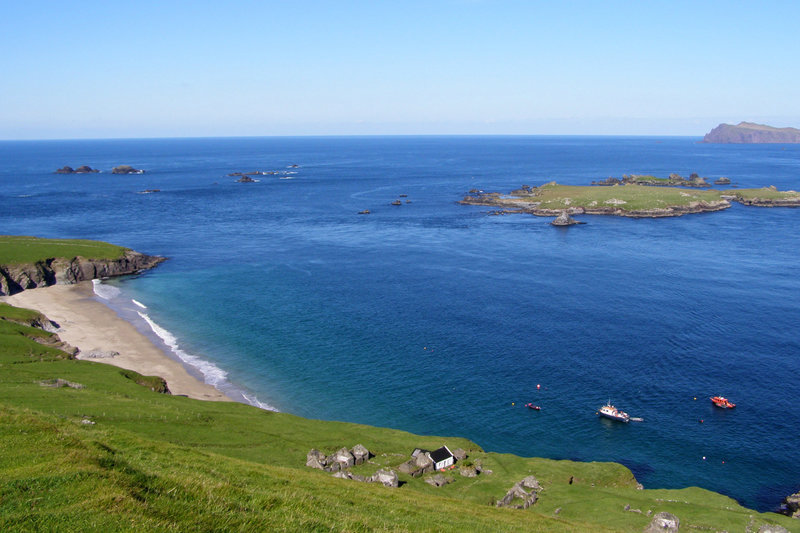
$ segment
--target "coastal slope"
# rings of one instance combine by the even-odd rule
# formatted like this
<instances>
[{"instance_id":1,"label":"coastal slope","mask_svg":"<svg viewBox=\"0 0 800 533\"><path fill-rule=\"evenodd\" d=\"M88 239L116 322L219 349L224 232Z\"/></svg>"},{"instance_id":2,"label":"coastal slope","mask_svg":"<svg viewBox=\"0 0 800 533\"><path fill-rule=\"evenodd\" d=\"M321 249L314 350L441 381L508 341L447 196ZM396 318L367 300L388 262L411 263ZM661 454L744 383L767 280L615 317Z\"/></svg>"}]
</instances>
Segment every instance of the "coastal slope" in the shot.
<instances>
[{"instance_id":1,"label":"coastal slope","mask_svg":"<svg viewBox=\"0 0 800 533\"><path fill-rule=\"evenodd\" d=\"M721 124L713 129L704 136L703 143L800 143L800 129L788 127L780 128L748 122L741 122L735 125L727 124Z\"/></svg>"},{"instance_id":2,"label":"coastal slope","mask_svg":"<svg viewBox=\"0 0 800 533\"><path fill-rule=\"evenodd\" d=\"M10 236L0 236L0 295L12 295L27 289L58 284L70 284L96 279L132 274L152 268L167 259L163 257L146 255L126 248L96 241L42 239L34 237Z\"/></svg>"}]
</instances>

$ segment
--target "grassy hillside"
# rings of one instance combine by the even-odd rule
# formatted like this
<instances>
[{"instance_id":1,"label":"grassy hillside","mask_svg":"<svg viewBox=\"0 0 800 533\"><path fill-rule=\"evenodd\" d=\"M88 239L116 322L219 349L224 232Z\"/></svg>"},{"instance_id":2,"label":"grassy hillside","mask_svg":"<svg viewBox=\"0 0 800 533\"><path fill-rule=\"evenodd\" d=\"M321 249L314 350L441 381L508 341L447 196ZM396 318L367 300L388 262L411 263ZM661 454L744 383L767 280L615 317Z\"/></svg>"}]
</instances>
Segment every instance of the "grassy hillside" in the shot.
<instances>
[{"instance_id":1,"label":"grassy hillside","mask_svg":"<svg viewBox=\"0 0 800 533\"><path fill-rule=\"evenodd\" d=\"M25 263L35 263L46 259L60 257L69 259L79 256L89 259L117 259L123 257L126 248L98 241L65 239L47 239L24 236L0 236L0 265L11 265Z\"/></svg>"},{"instance_id":2,"label":"grassy hillside","mask_svg":"<svg viewBox=\"0 0 800 533\"><path fill-rule=\"evenodd\" d=\"M483 452L477 445L464 439L413 435L405 432L345 423L310 420L233 403L204 402L156 393L136 383L135 375L107 365L71 359L66 354L32 341L46 332L1 319L0 324L0 530L155 530L418 531L641 531L649 521L646 512L672 511L685 525L701 529L737 531L756 530L761 523L777 523L800 530L789 517L751 512L727 497L696 488L681 490L637 490L632 474L623 465L549 460ZM414 447L460 446L494 473L466 479L454 472L455 482L440 489L401 474L402 486L394 489L337 478L304 466L306 453L313 447L328 452L362 443L377 456L355 471L366 474L404 462ZM525 511L496 508L489 504L529 473L535 475L544 487L539 502ZM60 378L83 388L45 386ZM12 314L4 306L0 316Z\"/></svg>"},{"instance_id":3,"label":"grassy hillside","mask_svg":"<svg viewBox=\"0 0 800 533\"><path fill-rule=\"evenodd\" d=\"M415 435L402 431L338 422L311 420L230 402L205 402L152 391L158 380L100 363L76 360L55 347L56 336L27 324L42 322L41 314L0 303L0 531L414 531L641 531L650 521L648 514L669 511L680 517L682 530L756 531L761 524L776 523L800 532L800 522L779 515L749 511L725 496L695 488L680 490L638 490L631 472L621 464L557 461L485 452L476 444L462 438ZM452 470L453 483L437 488L401 473L399 489L333 478L330 474L305 467L306 454L312 447L328 453L361 443L376 455L371 461L352 470L366 476L383 467L394 468L406 460L415 447L433 449L443 445L468 450L468 460L492 471L469 479ZM33 262L59 254L90 256L81 245L111 253L125 249L86 241L48 241L57 247L43 246L43 240L26 238L0 238L0 257ZM532 473L543 486L539 501L527 510L497 509L492 504L517 482Z\"/></svg>"}]
</instances>

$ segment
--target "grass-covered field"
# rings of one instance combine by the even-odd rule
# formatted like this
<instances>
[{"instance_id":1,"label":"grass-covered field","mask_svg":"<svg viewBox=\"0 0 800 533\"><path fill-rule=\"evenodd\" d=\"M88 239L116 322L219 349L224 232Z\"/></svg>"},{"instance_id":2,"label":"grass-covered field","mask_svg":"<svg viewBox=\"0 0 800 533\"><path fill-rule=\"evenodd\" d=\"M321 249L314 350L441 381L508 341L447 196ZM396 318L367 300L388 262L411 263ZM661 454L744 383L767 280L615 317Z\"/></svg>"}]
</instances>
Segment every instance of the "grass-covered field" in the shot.
<instances>
[{"instance_id":1,"label":"grass-covered field","mask_svg":"<svg viewBox=\"0 0 800 533\"><path fill-rule=\"evenodd\" d=\"M24 236L0 236L0 265L9 265L29 263L34 263L47 259L59 257L69 259L79 256L89 259L117 259L123 257L126 248L98 241L66 239L48 239Z\"/></svg>"},{"instance_id":2,"label":"grass-covered field","mask_svg":"<svg viewBox=\"0 0 800 533\"><path fill-rule=\"evenodd\" d=\"M670 511L680 517L683 529L743 531L771 521L800 532L797 522L775 514L760 514L742 508L725 496L694 488L682 490L637 490L631 471L618 464L557 461L484 452L475 444L461 438L419 436L400 431L345 423L310 420L229 402L205 402L153 392L133 374L108 365L71 359L65 353L33 342L30 337L47 333L2 319L0 323L0 531L40 530L69 531L158 530L411 531L641 531L649 521L646 512ZM360 443L376 454L371 463L354 468L355 473L369 474L383 466L394 467L406 460L414 447L461 447L493 473L466 479L453 470L455 482L439 489L402 474L399 489L332 478L330 474L304 467L307 452L315 447L327 453ZM516 482L533 473L544 487L539 502L526 511L497 509L491 505ZM80 384L84 388L42 386L58 378ZM3 306L2 316L15 314ZM626 505L643 513L625 511Z\"/></svg>"},{"instance_id":3,"label":"grass-covered field","mask_svg":"<svg viewBox=\"0 0 800 533\"><path fill-rule=\"evenodd\" d=\"M620 214L664 216L676 215L686 212L712 211L729 207L728 199L736 200L757 198L763 200L762 205L780 201L791 205L800 206L800 193L793 191L780 191L774 188L720 190L643 185L630 183L610 186L567 186L552 182L538 187L518 189L507 195L492 193L466 197L461 203L494 206L510 209L517 209L535 214L552 215L551 211L580 208L591 214Z\"/></svg>"},{"instance_id":4,"label":"grass-covered field","mask_svg":"<svg viewBox=\"0 0 800 533\"><path fill-rule=\"evenodd\" d=\"M562 209L569 206L586 208L599 207L613 207L625 210L640 210L661 209L671 206L687 206L693 202L715 202L720 201L720 196L718 191L656 187L652 187L644 185L626 185L607 187L585 186L570 186L553 184L540 187L536 189L535 201L541 202L540 207L550 209ZM531 198L520 197L520 201L530 201Z\"/></svg>"}]
</instances>

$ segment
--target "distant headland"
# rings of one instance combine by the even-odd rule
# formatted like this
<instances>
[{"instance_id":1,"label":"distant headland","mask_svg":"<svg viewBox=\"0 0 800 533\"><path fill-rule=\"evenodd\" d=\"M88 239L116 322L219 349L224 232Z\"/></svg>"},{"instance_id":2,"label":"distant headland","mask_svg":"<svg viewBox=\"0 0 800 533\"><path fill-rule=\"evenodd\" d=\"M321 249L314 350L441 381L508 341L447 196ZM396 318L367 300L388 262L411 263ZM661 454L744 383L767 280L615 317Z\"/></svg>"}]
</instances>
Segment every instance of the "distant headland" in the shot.
<instances>
[{"instance_id":1,"label":"distant headland","mask_svg":"<svg viewBox=\"0 0 800 533\"><path fill-rule=\"evenodd\" d=\"M788 127L784 128L777 128L770 126L746 122L741 122L737 125L725 124L721 124L712 130L704 136L703 142L708 143L800 143L800 129Z\"/></svg>"}]
</instances>

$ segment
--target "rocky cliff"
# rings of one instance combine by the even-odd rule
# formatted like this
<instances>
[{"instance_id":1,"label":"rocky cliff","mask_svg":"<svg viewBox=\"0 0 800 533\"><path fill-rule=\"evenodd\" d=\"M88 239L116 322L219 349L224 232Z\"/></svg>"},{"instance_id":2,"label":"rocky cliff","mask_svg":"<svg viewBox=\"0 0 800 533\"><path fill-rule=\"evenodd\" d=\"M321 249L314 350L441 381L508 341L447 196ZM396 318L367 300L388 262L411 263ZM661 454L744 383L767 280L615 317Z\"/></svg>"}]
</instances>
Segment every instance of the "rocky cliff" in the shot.
<instances>
[{"instance_id":1,"label":"rocky cliff","mask_svg":"<svg viewBox=\"0 0 800 533\"><path fill-rule=\"evenodd\" d=\"M58 284L71 284L88 280L131 274L151 268L164 261L166 257L150 256L130 250L126 250L123 257L114 260L88 259L77 257L71 259L59 258L52 258L34 263L10 265L0 265L0 295L10 295L27 289Z\"/></svg>"},{"instance_id":2,"label":"rocky cliff","mask_svg":"<svg viewBox=\"0 0 800 533\"><path fill-rule=\"evenodd\" d=\"M741 122L737 125L721 124L712 130L704 136L703 142L708 143L800 143L800 130L795 128L777 128L769 126L746 122Z\"/></svg>"}]
</instances>

